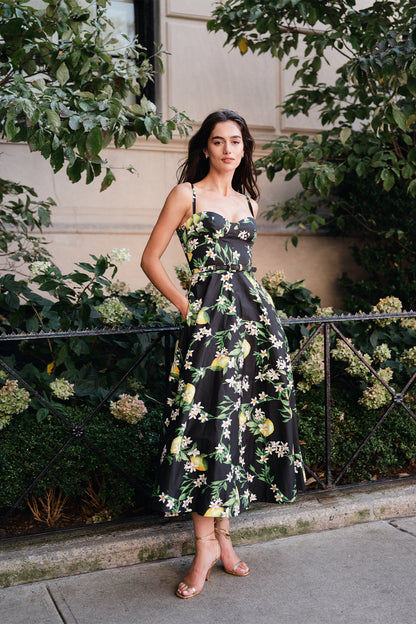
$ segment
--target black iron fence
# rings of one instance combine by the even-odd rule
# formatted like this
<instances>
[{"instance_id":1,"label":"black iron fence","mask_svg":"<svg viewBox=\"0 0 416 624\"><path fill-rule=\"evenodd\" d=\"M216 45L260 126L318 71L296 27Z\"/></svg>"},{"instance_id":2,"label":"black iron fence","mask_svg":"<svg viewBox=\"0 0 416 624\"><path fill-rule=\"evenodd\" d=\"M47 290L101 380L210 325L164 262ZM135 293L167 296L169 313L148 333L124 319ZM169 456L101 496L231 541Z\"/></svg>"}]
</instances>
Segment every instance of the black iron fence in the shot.
<instances>
[{"instance_id":1,"label":"black iron fence","mask_svg":"<svg viewBox=\"0 0 416 624\"><path fill-rule=\"evenodd\" d=\"M396 410L401 407L407 412L408 416L416 422L416 415L412 408L408 405L405 399L407 393L416 379L416 370L399 391L390 386L364 357L345 334L338 326L356 321L362 322L377 321L381 319L394 320L416 317L416 312L412 312L377 314L364 314L332 316L327 317L291 318L283 321L283 325L290 326L304 324L316 326L305 343L293 359L294 365L321 332L324 337L324 357L325 413L325 449L326 453L325 472L325 482L306 465L305 467L306 472L311 475L316 482L322 488L336 488L340 483L348 470L386 419ZM387 391L391 397L391 401L366 436L352 455L346 462L334 479L332 475L332 456L333 452L332 437L332 398L330 342L331 332L341 339L372 375Z\"/></svg>"},{"instance_id":2,"label":"black iron fence","mask_svg":"<svg viewBox=\"0 0 416 624\"><path fill-rule=\"evenodd\" d=\"M87 427L125 382L135 369L144 364L150 353L162 342L164 357L163 377L166 391L169 371L173 357L173 338L178 330L177 326L168 327L112 329L69 331L55 331L35 333L23 333L0 336L0 367L23 388L66 427L67 437L65 441L37 475L23 490L14 503L1 514L0 521L0 528L21 505L47 473L53 468L71 445L81 440L95 453L111 466L113 470L121 475L133 487L136 494L136 500L141 498L145 501L149 495L141 481L122 468L117 461L88 436ZM5 361L4 352L14 344L24 344L31 341L43 341L66 340L75 338L96 337L112 337L116 340L130 335L138 336L151 335L157 335L140 354L134 360L117 381L104 395L94 407L90 409L81 422L73 422L59 409L40 393L18 372Z\"/></svg>"},{"instance_id":3,"label":"black iron fence","mask_svg":"<svg viewBox=\"0 0 416 624\"><path fill-rule=\"evenodd\" d=\"M3 511L0 521L0 527L5 524L12 515L27 499L37 485L75 442L81 440L116 472L122 475L134 489L138 498L146 499L147 493L140 481L120 466L116 458L111 456L89 437L87 427L100 411L120 388L136 368L143 365L151 352L162 343L164 358L163 372L166 385L173 353L174 337L178 330L176 326L166 327L90 330L67 332L23 333L0 336L0 367L33 397L57 419L66 426L67 438L29 484L22 484L22 490L13 504ZM323 334L324 343L323 356L324 367L325 435L325 464L324 477L320 476L309 466L304 467L313 480L316 487L324 489L339 487L346 473L386 419L390 417L399 408L405 411L408 417L416 422L415 412L406 398L410 389L416 378L416 370L399 390L390 386L354 345L342 329L343 325L358 321L363 323L383 319L394 321L407 318L416 318L416 312L405 312L393 314L368 314L316 317L290 318L282 321L284 326L292 329L300 325L308 328L306 341L292 360L295 365L307 352L308 348L318 336ZM131 334L155 336L148 345L130 365L118 380L80 422L74 422L27 381L21 373L8 363L5 354L15 345L35 341L50 341L91 336L102 336L111 337L115 340ZM333 477L332 459L334 450L332 436L332 373L330 343L334 336L343 341L377 381L384 387L391 397L390 402L380 414L377 421L336 475Z\"/></svg>"}]
</instances>

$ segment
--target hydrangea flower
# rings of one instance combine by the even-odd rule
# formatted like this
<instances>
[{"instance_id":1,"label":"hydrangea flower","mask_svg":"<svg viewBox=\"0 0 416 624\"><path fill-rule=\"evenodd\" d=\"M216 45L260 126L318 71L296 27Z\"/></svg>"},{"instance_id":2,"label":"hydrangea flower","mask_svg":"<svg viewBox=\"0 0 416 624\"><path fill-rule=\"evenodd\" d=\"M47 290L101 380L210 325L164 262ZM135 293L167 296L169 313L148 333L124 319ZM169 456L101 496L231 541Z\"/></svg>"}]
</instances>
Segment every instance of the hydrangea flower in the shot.
<instances>
[{"instance_id":1,"label":"hydrangea flower","mask_svg":"<svg viewBox=\"0 0 416 624\"><path fill-rule=\"evenodd\" d=\"M125 318L130 319L133 317L132 312L128 310L124 303L120 301L117 297L111 297L98 306L96 306L96 310L99 312L102 322L106 325L114 327L122 324Z\"/></svg>"},{"instance_id":2,"label":"hydrangea flower","mask_svg":"<svg viewBox=\"0 0 416 624\"><path fill-rule=\"evenodd\" d=\"M280 296L284 294L284 287L280 284L285 281L285 276L283 271L278 271L274 272L269 270L262 279L262 284L271 296Z\"/></svg>"},{"instance_id":3,"label":"hydrangea flower","mask_svg":"<svg viewBox=\"0 0 416 624\"><path fill-rule=\"evenodd\" d=\"M74 385L64 378L60 378L53 381L49 384L53 395L59 399L64 400L68 399L74 395Z\"/></svg>"},{"instance_id":4,"label":"hydrangea flower","mask_svg":"<svg viewBox=\"0 0 416 624\"><path fill-rule=\"evenodd\" d=\"M377 380L374 384L363 391L363 395L358 401L362 406L368 409L377 409L385 405L391 401L391 396L387 389Z\"/></svg>"},{"instance_id":5,"label":"hydrangea flower","mask_svg":"<svg viewBox=\"0 0 416 624\"><path fill-rule=\"evenodd\" d=\"M345 371L352 376L364 379L368 382L371 378L372 373L360 359L354 353L342 339L338 339L335 348L331 350L332 357L336 360L346 361L349 364ZM368 363L368 364L372 365L372 357L368 354L363 354L359 351L358 351Z\"/></svg>"},{"instance_id":6,"label":"hydrangea flower","mask_svg":"<svg viewBox=\"0 0 416 624\"><path fill-rule=\"evenodd\" d=\"M363 391L363 396L357 401L362 405L368 409L377 409L385 405L390 402L392 397L390 393L380 381L376 380L375 383ZM378 371L381 378L388 384L393 376L393 372L391 368L387 367Z\"/></svg>"},{"instance_id":7,"label":"hydrangea flower","mask_svg":"<svg viewBox=\"0 0 416 624\"><path fill-rule=\"evenodd\" d=\"M152 283L148 283L145 287L145 293L149 294L152 302L156 308L161 308L166 309L171 304L168 300Z\"/></svg>"},{"instance_id":8,"label":"hydrangea flower","mask_svg":"<svg viewBox=\"0 0 416 624\"><path fill-rule=\"evenodd\" d=\"M35 277L42 274L46 273L51 266L51 263L48 261L34 261L30 266L29 270L32 277Z\"/></svg>"},{"instance_id":9,"label":"hydrangea flower","mask_svg":"<svg viewBox=\"0 0 416 624\"><path fill-rule=\"evenodd\" d=\"M334 312L333 307L324 307L322 308L318 306L313 316L317 317L324 316L333 316Z\"/></svg>"},{"instance_id":10,"label":"hydrangea flower","mask_svg":"<svg viewBox=\"0 0 416 624\"><path fill-rule=\"evenodd\" d=\"M396 297L391 296L380 299L378 303L372 309L372 313L400 313L402 310L402 302ZM381 326L386 326L396 321L393 319L387 319L379 319L375 322Z\"/></svg>"},{"instance_id":11,"label":"hydrangea flower","mask_svg":"<svg viewBox=\"0 0 416 624\"><path fill-rule=\"evenodd\" d=\"M129 249L125 248L113 248L110 253L110 258L115 262L127 262L131 260L131 254Z\"/></svg>"},{"instance_id":12,"label":"hydrangea flower","mask_svg":"<svg viewBox=\"0 0 416 624\"><path fill-rule=\"evenodd\" d=\"M383 343L383 344L377 346L374 350L373 355L374 361L381 363L382 362L390 359L391 357L391 352L387 344Z\"/></svg>"},{"instance_id":13,"label":"hydrangea flower","mask_svg":"<svg viewBox=\"0 0 416 624\"><path fill-rule=\"evenodd\" d=\"M143 401L136 395L132 396L128 394L122 394L117 401L110 402L110 411L113 416L118 419L123 420L131 424L136 424L144 417L147 412L147 409Z\"/></svg>"},{"instance_id":14,"label":"hydrangea flower","mask_svg":"<svg viewBox=\"0 0 416 624\"><path fill-rule=\"evenodd\" d=\"M188 291L191 285L192 275L188 265L184 264L179 266L175 266L176 275L180 283L182 288L186 291Z\"/></svg>"},{"instance_id":15,"label":"hydrangea flower","mask_svg":"<svg viewBox=\"0 0 416 624\"><path fill-rule=\"evenodd\" d=\"M125 295L130 291L129 287L126 282L119 280L113 280L110 285L106 287L106 291L110 294L115 295Z\"/></svg>"},{"instance_id":16,"label":"hydrangea flower","mask_svg":"<svg viewBox=\"0 0 416 624\"><path fill-rule=\"evenodd\" d=\"M0 389L0 430L10 423L13 415L20 414L28 408L30 401L30 393L24 389L19 387L17 380L6 380L4 384Z\"/></svg>"},{"instance_id":17,"label":"hydrangea flower","mask_svg":"<svg viewBox=\"0 0 416 624\"><path fill-rule=\"evenodd\" d=\"M409 318L404 318L400 319L400 324L403 328L415 330L416 332L416 318L414 317L407 317Z\"/></svg>"},{"instance_id":18,"label":"hydrangea flower","mask_svg":"<svg viewBox=\"0 0 416 624\"><path fill-rule=\"evenodd\" d=\"M314 385L321 383L325 378L324 355L324 337L322 333L320 333L315 336L313 340L303 353L302 359L295 364L295 368L296 370L303 379L297 383L297 389L301 392L307 392ZM301 341L301 346L306 343L307 338L305 337Z\"/></svg>"},{"instance_id":19,"label":"hydrangea flower","mask_svg":"<svg viewBox=\"0 0 416 624\"><path fill-rule=\"evenodd\" d=\"M401 354L400 361L405 365L409 367L413 367L416 366L416 347L413 347L406 350Z\"/></svg>"}]
</instances>

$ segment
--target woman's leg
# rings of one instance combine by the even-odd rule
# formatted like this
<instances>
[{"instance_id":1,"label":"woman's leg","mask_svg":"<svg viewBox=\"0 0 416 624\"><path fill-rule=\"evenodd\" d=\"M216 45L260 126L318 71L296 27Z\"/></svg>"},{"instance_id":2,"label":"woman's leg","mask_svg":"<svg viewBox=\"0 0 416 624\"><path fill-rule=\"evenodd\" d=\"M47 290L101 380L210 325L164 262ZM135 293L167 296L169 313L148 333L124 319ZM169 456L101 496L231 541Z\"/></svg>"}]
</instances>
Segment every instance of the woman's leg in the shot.
<instances>
[{"instance_id":1,"label":"woman's leg","mask_svg":"<svg viewBox=\"0 0 416 624\"><path fill-rule=\"evenodd\" d=\"M178 587L177 594L184 598L188 598L201 592L206 579L208 570L214 565L219 558L220 554L220 550L214 530L214 519L202 516L194 512L192 516L196 541L196 553L188 573Z\"/></svg>"},{"instance_id":2,"label":"woman's leg","mask_svg":"<svg viewBox=\"0 0 416 624\"><path fill-rule=\"evenodd\" d=\"M230 522L229 518L215 518L215 533L221 549L221 558L225 571L238 576L245 576L249 574L249 569L247 565L239 559L233 548L229 532L229 528Z\"/></svg>"}]
</instances>

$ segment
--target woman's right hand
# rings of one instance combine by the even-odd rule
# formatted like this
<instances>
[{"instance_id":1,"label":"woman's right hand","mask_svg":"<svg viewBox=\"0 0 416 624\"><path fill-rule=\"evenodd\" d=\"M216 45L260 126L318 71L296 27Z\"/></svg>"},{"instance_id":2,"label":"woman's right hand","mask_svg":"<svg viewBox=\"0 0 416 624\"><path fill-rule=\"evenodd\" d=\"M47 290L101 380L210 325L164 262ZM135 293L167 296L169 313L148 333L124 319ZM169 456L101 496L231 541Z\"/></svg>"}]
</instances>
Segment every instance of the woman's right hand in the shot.
<instances>
[{"instance_id":1,"label":"woman's right hand","mask_svg":"<svg viewBox=\"0 0 416 624\"><path fill-rule=\"evenodd\" d=\"M189 301L185 296L184 299L183 304L182 301L179 307L178 305L178 309L181 315L183 321L185 321L188 313L189 307Z\"/></svg>"}]
</instances>

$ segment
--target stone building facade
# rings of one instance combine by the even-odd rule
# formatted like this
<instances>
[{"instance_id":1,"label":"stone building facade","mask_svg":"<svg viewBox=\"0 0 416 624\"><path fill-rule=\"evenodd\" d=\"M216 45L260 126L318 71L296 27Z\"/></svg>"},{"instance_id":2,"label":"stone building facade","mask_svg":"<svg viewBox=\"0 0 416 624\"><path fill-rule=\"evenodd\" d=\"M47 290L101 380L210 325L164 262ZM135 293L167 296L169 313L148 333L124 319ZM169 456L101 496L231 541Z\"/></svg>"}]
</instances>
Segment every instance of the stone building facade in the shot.
<instances>
[{"instance_id":1,"label":"stone building facade","mask_svg":"<svg viewBox=\"0 0 416 624\"><path fill-rule=\"evenodd\" d=\"M176 181L176 169L186 153L186 140L177 137L165 146L155 140L138 140L130 150L107 148L104 155L115 169L117 180L107 191L100 193L100 182L71 184L63 172L54 175L48 163L38 154L30 153L26 145L1 143L1 175L34 187L40 198L53 197L57 203L53 216L53 226L47 233L54 260L63 271L70 270L74 262L86 260L90 253L97 255L118 247L128 247L132 253L132 261L120 267L120 275L132 288L143 287L147 281L139 266L139 258L166 196ZM209 0L155 0L146 4L154 8L154 37L169 54L164 58L165 71L156 82L156 103L167 118L170 106L186 111L195 122L195 127L210 112L219 108L232 108L244 116L256 140L255 158L263 154L263 146L273 136L299 130L312 133L320 129L315 117L284 120L276 107L292 87L292 71L284 71L278 60L266 55L256 56L249 53L242 57L238 51L223 46L225 35L207 33L206 24L213 3ZM307 287L321 298L324 305L340 304L336 279L345 271L354 273L347 242L318 235L300 234L297 249L290 244L285 248L288 232L282 224L270 222L261 215L258 221L259 234L254 259L260 277L269 270L283 270L289 282L304 279ZM261 191L260 214L270 205L291 197L298 190L296 181L284 182L282 174L270 184L263 173L259 179ZM129 22L134 14L133 0L121 0L112 2L114 18L127 28L134 28ZM184 258L177 239L171 241L163 262L173 277L175 265L184 263ZM135 174L125 170L133 165Z\"/></svg>"}]
</instances>

